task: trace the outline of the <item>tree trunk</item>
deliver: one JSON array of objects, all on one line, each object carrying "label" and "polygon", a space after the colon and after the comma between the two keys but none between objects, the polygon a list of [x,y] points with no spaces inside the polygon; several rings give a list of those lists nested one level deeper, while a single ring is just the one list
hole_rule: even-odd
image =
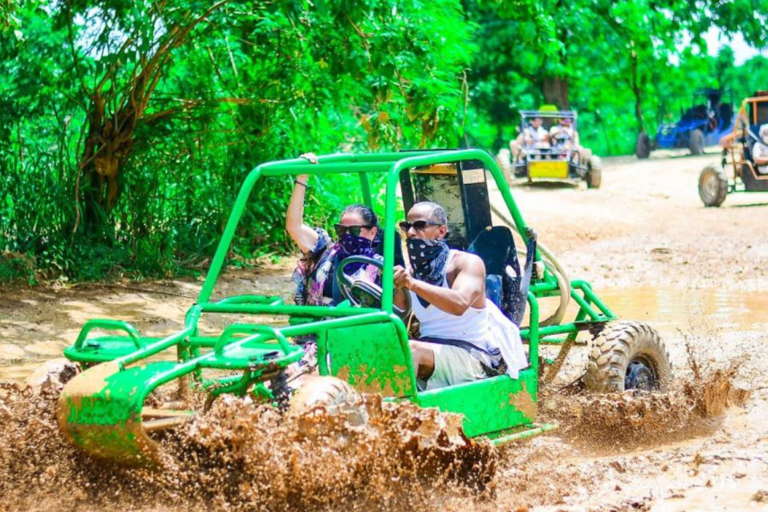
[{"label": "tree trunk", "polygon": [[[104,217],[96,209],[101,208],[109,212],[114,206],[119,194],[118,179],[121,168],[133,150],[135,130],[143,118],[151,97],[162,76],[163,68],[170,58],[171,52],[183,44],[192,30],[212,13],[231,0],[220,0],[198,17],[188,19],[185,25],[173,25],[152,46],[152,53],[141,55],[130,71],[121,72],[119,63],[131,60],[123,56],[136,51],[132,37],[127,39],[117,53],[116,64],[109,68],[89,93],[88,127],[83,152],[78,163],[84,178],[93,185],[81,196],[78,191],[77,200],[84,199],[84,223],[90,231],[97,230]],[[173,114],[173,109],[152,115],[152,119]],[[102,90],[109,81],[113,82],[106,91]],[[107,186],[106,198],[104,192],[105,181]],[[77,219],[73,231],[78,229]]]},{"label": "tree trunk", "polygon": [[568,89],[568,77],[545,77],[543,83],[543,92],[546,103],[555,105],[562,110],[569,110],[570,108]]},{"label": "tree trunk", "polygon": [[631,74],[631,88],[635,98],[635,113],[638,129],[638,133],[641,133],[645,131],[644,122],[642,112],[642,88],[639,82],[638,71],[638,58],[637,53],[634,48],[634,42],[631,42],[630,66]]}]

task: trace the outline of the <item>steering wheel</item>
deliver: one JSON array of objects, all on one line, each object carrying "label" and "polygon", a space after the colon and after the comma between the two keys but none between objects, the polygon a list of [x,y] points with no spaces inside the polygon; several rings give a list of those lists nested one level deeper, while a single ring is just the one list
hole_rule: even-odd
[{"label": "steering wheel", "polygon": [[564,131],[558,131],[551,136],[557,145],[563,145],[568,142],[571,138],[569,134]]},{"label": "steering wheel", "polygon": [[[377,308],[381,308],[382,294],[382,289],[379,285],[364,280],[354,279],[344,273],[345,267],[353,263],[361,263],[374,266],[383,271],[383,263],[376,259],[365,256],[350,256],[339,263],[336,268],[335,276],[342,296],[349,301],[354,306]],[[410,315],[412,308],[410,293],[405,293],[406,303],[404,310],[398,307],[393,305],[394,312],[400,317],[404,319]]]}]

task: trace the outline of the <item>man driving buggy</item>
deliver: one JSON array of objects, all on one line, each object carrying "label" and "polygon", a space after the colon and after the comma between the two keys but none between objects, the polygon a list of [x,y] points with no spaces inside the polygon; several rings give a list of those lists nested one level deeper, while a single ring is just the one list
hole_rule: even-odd
[{"label": "man driving buggy", "polygon": [[410,272],[401,266],[394,267],[395,304],[402,308],[406,303],[405,293],[410,294],[413,313],[420,322],[420,337],[409,342],[419,387],[425,389],[434,389],[507,373],[515,379],[519,371],[528,364],[517,327],[485,296],[485,265],[477,255],[449,248],[445,240],[448,233],[448,221],[445,209],[433,202],[419,202],[413,206],[400,226],[407,238],[407,245],[411,267]]},{"label": "man driving buggy", "polygon": [[510,149],[513,156],[517,158],[525,155],[525,148],[536,147],[548,147],[550,142],[549,133],[542,125],[544,120],[539,116],[529,119],[528,124],[515,140],[510,141]]}]

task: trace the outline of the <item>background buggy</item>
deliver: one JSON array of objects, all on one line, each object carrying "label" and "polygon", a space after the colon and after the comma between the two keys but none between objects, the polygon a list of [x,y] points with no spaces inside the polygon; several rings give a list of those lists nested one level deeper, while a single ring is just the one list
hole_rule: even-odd
[{"label": "background buggy", "polygon": [[[724,91],[720,89],[700,89],[694,92],[693,98],[694,106],[682,111],[680,120],[676,122],[663,122],[659,124],[655,138],[651,140],[648,134],[643,131],[638,137],[636,148],[636,156],[641,159],[649,158],[652,149],[666,149],[689,148],[691,155],[699,155],[703,153],[705,147],[716,144],[725,135],[731,132],[733,125],[733,108],[732,103],[723,103],[722,98]],[[705,103],[695,104],[699,97],[704,97]]]},{"label": "background buggy", "polygon": [[[535,179],[582,180],[587,183],[588,188],[599,188],[601,184],[601,168],[599,159],[588,152],[580,151],[573,140],[561,134],[556,140],[552,140],[547,144],[526,145],[524,135],[519,150],[511,155],[512,162],[511,169],[512,176],[516,178],[527,178],[529,183]],[[548,131],[557,124],[557,120],[564,118],[571,120],[571,129],[577,134],[577,114],[572,111],[521,111],[521,134],[523,134],[530,121],[535,118],[541,118],[543,122],[542,126]]]},{"label": "background buggy", "polygon": [[729,192],[768,192],[768,175],[760,174],[754,162],[753,153],[754,146],[759,140],[758,136],[761,125],[768,123],[768,92],[760,91],[743,101],[731,132],[720,140],[720,144],[723,148],[721,163],[717,166],[707,166],[701,173],[699,179],[699,195],[705,206],[721,206]]}]

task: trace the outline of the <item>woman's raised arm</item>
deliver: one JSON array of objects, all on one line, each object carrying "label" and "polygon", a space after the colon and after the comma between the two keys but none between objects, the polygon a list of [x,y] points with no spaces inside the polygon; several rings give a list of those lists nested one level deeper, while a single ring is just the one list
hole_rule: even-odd
[{"label": "woman's raised arm", "polygon": [[305,224],[303,219],[304,209],[304,203],[307,186],[308,175],[298,175],[295,181],[286,216],[286,223],[285,227],[289,235],[292,239],[299,247],[302,252],[306,253],[315,247],[319,237],[318,233],[313,229]]}]

